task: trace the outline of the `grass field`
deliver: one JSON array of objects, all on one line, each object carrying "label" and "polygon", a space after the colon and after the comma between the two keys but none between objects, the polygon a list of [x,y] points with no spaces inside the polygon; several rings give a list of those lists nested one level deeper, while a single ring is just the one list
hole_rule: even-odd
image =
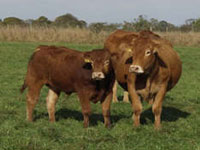
[{"label": "grass field", "polygon": [[[81,109],[75,93],[70,96],[62,94],[56,106],[56,113],[57,123],[48,123],[48,116],[46,108],[45,98],[48,88],[43,88],[39,102],[36,107],[34,115],[35,119],[35,123],[30,123],[25,120],[26,116],[26,107],[25,94],[19,95],[19,89],[23,83],[24,76],[26,72],[28,59],[34,50],[34,48],[40,44],[50,44],[48,43],[17,43],[1,42],[0,45],[0,150],[200,150],[200,62],[200,48],[190,47],[175,47],[175,50],[179,52],[183,63],[183,71],[181,79],[175,88],[167,94],[163,105],[162,122],[163,128],[159,131],[155,131],[153,127],[153,115],[151,111],[151,107],[145,103],[143,104],[144,108],[141,119],[142,124],[138,129],[132,126],[133,122],[131,118],[132,114],[131,104],[121,103],[123,102],[112,104],[111,115],[112,125],[112,129],[106,129],[103,124],[103,119],[100,104],[92,104],[92,115],[90,118],[90,127],[86,129],[83,128],[83,118],[81,113]],[[88,50],[100,47],[99,45],[77,45],[61,43],[53,43],[53,44],[66,46],[80,50]],[[118,95],[120,99],[123,91],[120,88]]]}]

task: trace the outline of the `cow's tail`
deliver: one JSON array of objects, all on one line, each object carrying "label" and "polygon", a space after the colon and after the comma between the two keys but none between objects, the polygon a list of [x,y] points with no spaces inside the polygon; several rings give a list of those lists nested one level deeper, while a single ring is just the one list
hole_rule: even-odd
[{"label": "cow's tail", "polygon": [[28,87],[27,80],[28,71],[25,77],[24,82],[20,89],[20,93],[23,94],[24,90]]},{"label": "cow's tail", "polygon": [[28,86],[27,85],[26,80],[24,80],[24,82],[20,89],[20,93],[18,97],[18,101],[19,99],[21,102],[22,98],[22,95],[24,91]]},{"label": "cow's tail", "polygon": [[21,86],[20,91],[21,95],[27,87],[26,81],[23,82],[25,83]]}]

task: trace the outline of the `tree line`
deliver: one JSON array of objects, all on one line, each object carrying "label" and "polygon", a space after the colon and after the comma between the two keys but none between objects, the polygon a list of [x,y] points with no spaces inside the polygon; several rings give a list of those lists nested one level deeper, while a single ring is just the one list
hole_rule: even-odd
[{"label": "tree line", "polygon": [[54,21],[49,20],[46,16],[41,16],[35,20],[33,19],[24,20],[16,17],[10,17],[4,18],[2,21],[0,18],[0,27],[7,26],[20,26],[24,27],[28,26],[33,27],[51,27],[72,28],[86,28],[96,33],[103,31],[111,32],[117,29],[122,29],[130,31],[134,31],[147,30],[163,32],[171,32],[175,31],[188,32],[192,31],[196,32],[200,32],[200,18],[196,19],[187,19],[183,25],[177,26],[164,20],[160,21],[154,18],[148,19],[147,16],[141,15],[137,16],[139,17],[132,20],[134,21],[129,22],[125,21],[122,23],[113,23],[99,22],[87,24],[87,22],[83,20],[80,20],[68,12],[67,14],[62,15],[57,17]]}]

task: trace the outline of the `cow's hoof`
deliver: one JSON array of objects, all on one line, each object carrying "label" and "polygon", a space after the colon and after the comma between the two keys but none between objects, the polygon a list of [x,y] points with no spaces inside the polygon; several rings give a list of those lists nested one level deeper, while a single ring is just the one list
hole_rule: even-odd
[{"label": "cow's hoof", "polygon": [[104,126],[108,129],[111,129],[112,125],[111,127],[111,124],[108,124]]},{"label": "cow's hoof", "polygon": [[154,129],[157,131],[160,131],[162,127],[160,126],[162,125],[156,125],[158,126],[154,125]]}]

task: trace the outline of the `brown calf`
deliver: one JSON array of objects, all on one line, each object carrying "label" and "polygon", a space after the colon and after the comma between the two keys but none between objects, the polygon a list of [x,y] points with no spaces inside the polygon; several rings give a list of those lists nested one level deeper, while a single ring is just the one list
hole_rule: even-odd
[{"label": "brown calf", "polygon": [[50,121],[53,122],[55,121],[55,105],[61,92],[65,92],[66,94],[70,94],[76,92],[79,98],[81,105],[84,118],[84,127],[88,127],[89,123],[89,115],[91,114],[90,101],[95,103],[100,101],[102,105],[102,111],[104,118],[104,123],[106,127],[110,127],[110,105],[112,97],[112,89],[115,79],[113,70],[110,61],[110,54],[106,51],[101,49],[88,52],[81,52],[63,47],[47,46],[39,46],[33,54],[29,62],[26,77],[23,85],[21,89],[22,93],[26,87],[28,87],[27,100],[27,120],[32,121],[32,116],[33,110],[38,100],[41,88],[46,84],[50,89],[46,100],[47,102],[47,107]]},{"label": "brown calf", "polygon": [[148,100],[153,103],[152,110],[155,116],[155,128],[160,128],[160,119],[162,108],[162,103],[166,92],[175,86],[179,79],[181,75],[182,69],[182,64],[178,55],[173,49],[172,45],[167,41],[161,38],[157,35],[151,32],[147,31],[143,31],[139,33],[127,32],[120,30],[115,32],[109,36],[105,43],[105,47],[110,53],[117,80],[123,88],[125,88],[129,93],[132,101],[132,105],[134,112],[133,117],[134,121],[134,125],[137,126],[140,124],[140,117],[142,110],[142,105],[138,95],[140,95],[143,99]]}]

